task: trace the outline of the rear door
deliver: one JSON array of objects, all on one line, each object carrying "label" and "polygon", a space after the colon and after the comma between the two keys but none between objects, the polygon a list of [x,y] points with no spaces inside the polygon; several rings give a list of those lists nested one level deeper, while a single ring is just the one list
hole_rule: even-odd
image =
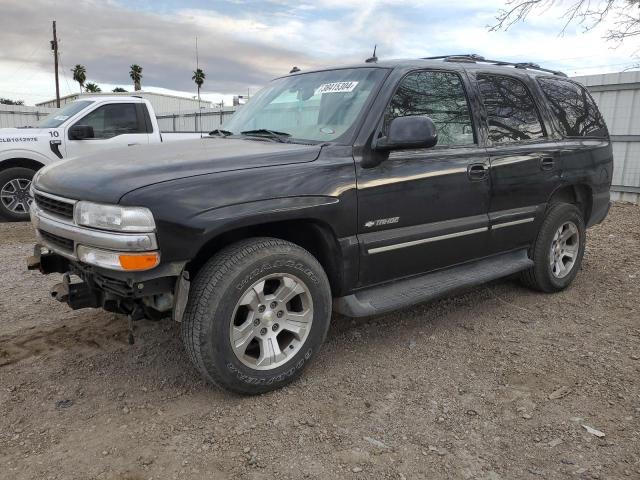
[{"label": "rear door", "polygon": [[361,247],[361,264],[360,279],[363,286],[429,271],[487,255],[489,189],[488,158],[484,149],[478,143],[467,93],[466,77],[457,72],[447,71],[421,70],[407,73],[398,83],[380,121],[376,135],[385,135],[392,118],[413,115],[427,115],[434,121],[438,132],[438,143],[434,148],[395,150],[376,167],[366,168],[357,160],[358,206],[358,236]]},{"label": "rear door", "polygon": [[490,158],[491,196],[489,215],[491,225],[490,248],[492,253],[510,250],[530,244],[534,239],[548,199],[561,183],[561,168],[559,156],[562,146],[558,138],[549,135],[549,127],[533,94],[528,79],[493,73],[476,73],[476,79],[479,93],[486,111],[487,149]]},{"label": "rear door", "polygon": [[[149,143],[150,131],[144,112],[146,108],[142,103],[123,102],[119,103],[111,103],[100,105],[75,122],[67,128],[65,133],[66,143],[66,158],[82,156],[110,148],[124,147]],[[81,140],[69,139],[69,128],[74,125],[85,125],[93,127],[95,138]]]}]

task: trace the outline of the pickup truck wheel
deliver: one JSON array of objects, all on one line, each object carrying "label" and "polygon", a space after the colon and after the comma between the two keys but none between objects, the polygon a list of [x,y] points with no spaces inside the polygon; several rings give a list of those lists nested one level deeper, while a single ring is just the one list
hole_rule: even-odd
[{"label": "pickup truck wheel", "polygon": [[531,251],[534,266],[522,274],[523,283],[531,288],[548,293],[560,291],[568,287],[579,271],[584,253],[586,238],[586,232],[583,218],[581,212],[574,204],[560,203],[550,207],[539,231],[537,239]]},{"label": "pickup truck wheel", "polygon": [[20,167],[13,167],[0,172],[0,216],[6,220],[11,221],[25,221],[29,219],[29,209],[32,199],[29,192],[32,178],[36,172],[28,168]]},{"label": "pickup truck wheel", "polygon": [[182,334],[186,349],[193,363],[205,379],[221,387],[241,394],[259,394],[282,387],[298,377],[322,344],[329,326],[331,313],[331,293],[326,275],[318,261],[307,251],[292,243],[272,238],[254,238],[231,245],[214,256],[200,270],[192,284],[182,326]]}]

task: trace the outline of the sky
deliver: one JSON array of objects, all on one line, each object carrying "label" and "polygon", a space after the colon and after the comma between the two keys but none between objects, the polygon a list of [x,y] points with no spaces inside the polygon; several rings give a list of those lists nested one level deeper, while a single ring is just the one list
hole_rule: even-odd
[{"label": "sky", "polygon": [[564,70],[570,76],[621,71],[637,64],[638,45],[629,42],[617,47],[602,40],[607,24],[586,33],[582,26],[572,26],[560,36],[564,24],[561,9],[551,8],[517,24],[506,32],[490,32],[496,13],[504,4],[504,0],[261,0],[187,0],[177,1],[145,0],[135,1],[101,0],[0,0],[0,97],[24,100],[29,106],[55,97],[53,55],[50,48],[52,20],[56,20],[60,47],[60,95],[79,92],[79,85],[72,80],[71,68],[77,63],[86,66],[88,79],[107,92],[118,86],[133,90],[128,67],[135,62],[143,67],[143,90],[194,96],[197,90],[191,78],[196,65],[195,43],[198,38],[199,64],[207,76],[202,90],[202,99],[230,104],[232,96],[256,91],[275,77],[286,74],[294,65],[304,70],[320,66],[359,62],[370,56],[375,44],[379,59],[409,58],[458,53],[476,53],[492,59],[535,62],[549,68]]}]

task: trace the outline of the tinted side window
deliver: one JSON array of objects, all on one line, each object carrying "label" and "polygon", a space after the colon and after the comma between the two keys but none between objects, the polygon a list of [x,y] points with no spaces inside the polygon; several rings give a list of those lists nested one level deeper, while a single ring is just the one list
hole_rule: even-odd
[{"label": "tinted side window", "polygon": [[522,82],[514,78],[496,75],[481,74],[477,76],[479,89],[487,112],[489,130],[488,135],[490,140],[495,143],[506,143],[523,141],[541,138],[545,136],[538,112],[533,99],[526,87]]},{"label": "tinted side window", "polygon": [[135,104],[120,103],[101,106],[77,122],[77,125],[87,125],[93,127],[95,138],[100,139],[106,139],[125,134],[146,133],[146,128],[140,128],[136,111]]},{"label": "tinted side window", "polygon": [[385,114],[383,132],[387,132],[391,120],[397,117],[417,115],[430,117],[434,122],[437,128],[438,138],[438,145],[457,145],[474,144],[474,138],[472,121],[465,91],[461,79],[457,74],[449,72],[422,71],[408,74],[401,82],[389,105]]},{"label": "tinted side window", "polygon": [[549,103],[552,112],[558,123],[561,133],[565,136],[595,136],[599,137],[606,136],[607,132],[606,127],[595,103],[584,88],[572,82],[554,78],[539,78],[538,82]]}]

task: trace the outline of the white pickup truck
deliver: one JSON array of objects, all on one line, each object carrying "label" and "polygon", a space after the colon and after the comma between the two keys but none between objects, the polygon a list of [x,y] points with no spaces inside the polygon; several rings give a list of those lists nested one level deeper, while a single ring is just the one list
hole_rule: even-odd
[{"label": "white pickup truck", "polygon": [[0,217],[12,221],[27,220],[31,198],[29,192],[32,177],[41,167],[56,161],[87,155],[101,150],[201,137],[200,133],[161,133],[152,106],[147,100],[137,97],[111,96],[86,97],[69,104],[40,121],[36,127],[14,128],[0,128]]}]

